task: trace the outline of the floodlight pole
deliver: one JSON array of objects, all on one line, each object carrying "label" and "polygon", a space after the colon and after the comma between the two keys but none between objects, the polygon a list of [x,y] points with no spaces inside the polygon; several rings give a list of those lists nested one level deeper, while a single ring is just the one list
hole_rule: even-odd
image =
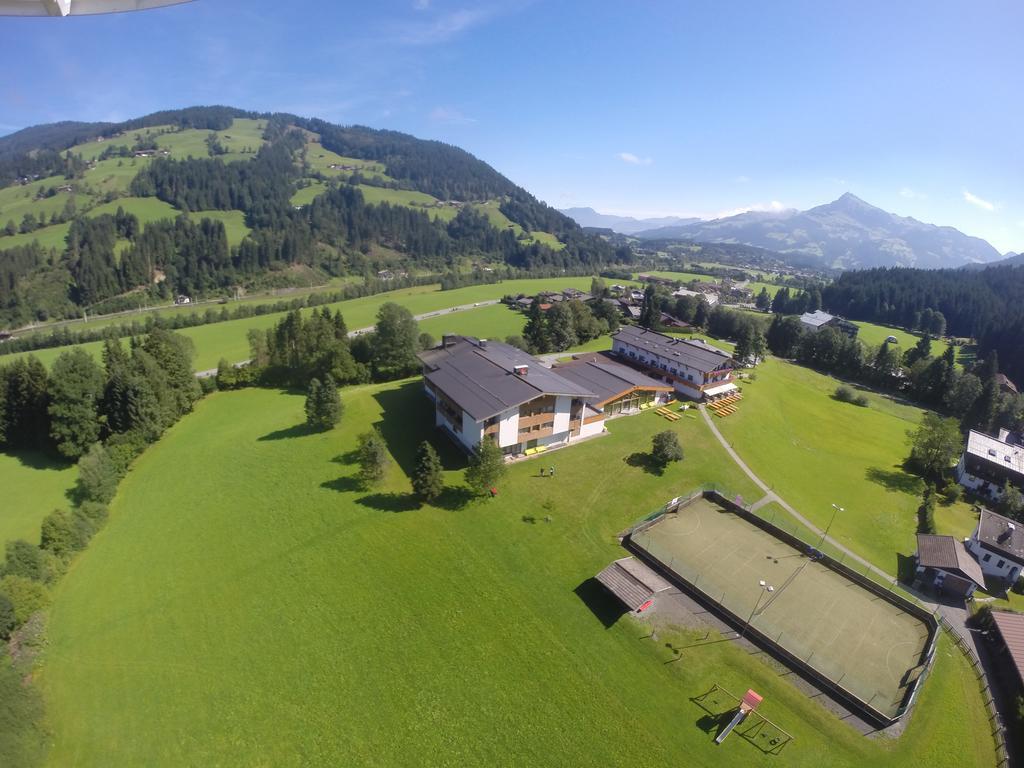
[{"label": "floodlight pole", "polygon": [[764,595],[774,591],[774,587],[763,580],[759,580],[759,584],[761,591],[750,614],[738,636],[739,638],[743,638],[747,629],[751,622],[753,617],[757,610]]},{"label": "floodlight pole", "polygon": [[838,512],[845,512],[844,508],[833,503],[832,505],[833,509],[832,516],[828,525],[824,531],[818,545],[817,549],[820,551]]}]

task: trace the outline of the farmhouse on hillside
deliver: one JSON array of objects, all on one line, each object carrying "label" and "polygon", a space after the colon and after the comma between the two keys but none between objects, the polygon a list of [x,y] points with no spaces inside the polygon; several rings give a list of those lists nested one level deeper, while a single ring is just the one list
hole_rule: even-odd
[{"label": "farmhouse on hillside", "polygon": [[446,335],[439,346],[420,353],[425,392],[435,405],[435,424],[449,434],[464,450],[472,450],[485,436],[495,439],[506,456],[529,455],[603,432],[606,418],[638,411],[665,401],[672,388],[603,356],[589,356],[553,370],[545,367],[535,358],[511,345],[464,336]]},{"label": "farmhouse on hillside", "polygon": [[970,430],[965,448],[953,475],[961,485],[968,489],[996,501],[1002,496],[1004,483],[1008,482],[1019,489],[1024,490],[1024,446],[1017,435],[1002,428],[997,438],[975,430]]},{"label": "farmhouse on hillside", "polygon": [[702,341],[690,339],[679,339],[646,329],[628,326],[622,328],[613,338],[613,353],[620,359],[638,367],[672,384],[677,394],[696,401],[711,401],[732,395],[738,391],[731,372],[738,364],[730,355]]},{"label": "farmhouse on hillside", "polygon": [[982,568],[969,551],[964,543],[951,536],[944,535],[918,534],[917,538],[916,569],[917,576],[924,582],[955,596],[967,598],[972,596],[976,588],[986,588]]},{"label": "farmhouse on hillside", "polygon": [[1009,585],[1016,583],[1024,566],[1024,530],[1020,524],[1003,516],[982,508],[977,527],[966,545],[978,560],[984,574],[1003,579]]},{"label": "farmhouse on hillside", "polygon": [[808,330],[815,333],[826,327],[830,327],[851,337],[856,337],[859,331],[858,326],[842,318],[832,315],[821,310],[817,310],[814,312],[806,312],[800,316],[800,321],[803,327]]}]

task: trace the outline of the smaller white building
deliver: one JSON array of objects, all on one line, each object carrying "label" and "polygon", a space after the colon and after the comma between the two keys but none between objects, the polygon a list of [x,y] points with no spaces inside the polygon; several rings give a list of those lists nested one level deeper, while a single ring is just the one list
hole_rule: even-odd
[{"label": "smaller white building", "polygon": [[1024,489],[1024,449],[1007,430],[1001,430],[998,438],[975,430],[971,430],[963,453],[955,470],[955,479],[965,488],[993,500],[998,500],[1002,495],[1004,485],[1008,482],[1020,489]]},{"label": "smaller white building", "polygon": [[1024,526],[1010,519],[983,508],[980,514],[977,528],[967,543],[967,547],[978,561],[983,572],[987,575],[1003,579],[1009,585],[1016,583],[1024,567]]}]

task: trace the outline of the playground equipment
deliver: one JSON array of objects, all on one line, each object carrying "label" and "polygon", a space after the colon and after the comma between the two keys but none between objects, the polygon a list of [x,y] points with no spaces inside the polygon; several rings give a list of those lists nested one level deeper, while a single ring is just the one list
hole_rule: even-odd
[{"label": "playground equipment", "polygon": [[752,712],[756,709],[764,698],[751,689],[748,690],[740,702],[739,708],[733,718],[723,731],[719,734],[715,740],[716,744],[721,744],[732,731],[737,726]]}]

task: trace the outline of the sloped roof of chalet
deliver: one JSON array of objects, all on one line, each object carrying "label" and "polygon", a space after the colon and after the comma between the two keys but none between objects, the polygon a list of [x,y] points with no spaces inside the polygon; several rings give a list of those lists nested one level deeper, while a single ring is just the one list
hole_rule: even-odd
[{"label": "sloped roof of chalet", "polygon": [[917,539],[919,562],[920,566],[936,568],[957,574],[972,581],[980,588],[985,589],[985,580],[980,564],[967,550],[964,544],[951,536],[945,535],[918,534]]},{"label": "sloped roof of chalet", "polygon": [[998,610],[992,610],[991,615],[993,620],[996,625],[1020,678],[1024,682],[1024,614]]},{"label": "sloped roof of chalet", "polygon": [[1024,525],[990,511],[983,507],[979,516],[979,521],[976,533],[978,540],[986,549],[1002,555],[1019,564],[1024,565]]},{"label": "sloped roof of chalet", "polygon": [[629,608],[634,611],[640,608],[657,593],[670,589],[671,585],[662,577],[653,571],[648,566],[632,557],[628,557],[613,562],[596,575],[596,579],[625,604]]},{"label": "sloped roof of chalet", "polygon": [[679,339],[646,329],[625,325],[613,338],[636,347],[654,355],[669,359],[674,359],[691,368],[705,373],[727,367],[735,363],[730,355],[706,343],[689,339]]},{"label": "sloped roof of chalet", "polygon": [[661,391],[670,391],[674,388],[665,382],[659,381],[635,369],[617,362],[605,355],[596,353],[580,356],[568,362],[555,366],[554,371],[561,376],[595,393],[598,404],[603,404],[635,389],[643,389]]},{"label": "sloped roof of chalet", "polygon": [[965,451],[970,455],[989,463],[1002,467],[1019,475],[1024,475],[1024,447],[1007,442],[975,430],[970,430]]},{"label": "sloped roof of chalet", "polygon": [[[424,378],[454,401],[476,421],[481,421],[545,395],[563,395],[585,399],[594,399],[594,393],[542,366],[539,361],[521,350],[500,342],[482,341],[472,337],[458,336],[448,343],[420,353],[418,357],[424,365]],[[516,366],[528,366],[526,375],[516,374]]]}]

